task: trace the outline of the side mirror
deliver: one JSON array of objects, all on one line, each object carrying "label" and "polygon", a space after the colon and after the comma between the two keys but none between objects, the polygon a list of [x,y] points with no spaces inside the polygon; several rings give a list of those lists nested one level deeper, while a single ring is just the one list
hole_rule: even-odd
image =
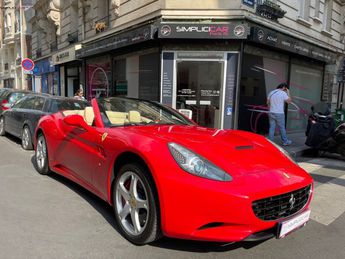
[{"label": "side mirror", "polygon": [[87,130],[89,127],[82,116],[78,115],[68,115],[70,116],[66,116],[63,120],[67,125],[79,127]]}]

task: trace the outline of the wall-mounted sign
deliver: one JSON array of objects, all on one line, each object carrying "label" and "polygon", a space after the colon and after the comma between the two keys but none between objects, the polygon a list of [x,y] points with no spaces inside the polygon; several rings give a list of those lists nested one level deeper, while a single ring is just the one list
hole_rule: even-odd
[{"label": "wall-mounted sign", "polygon": [[53,55],[52,56],[52,64],[54,64],[54,65],[66,63],[72,61],[76,59],[76,54],[75,56],[76,51],[76,47],[80,48],[80,45],[76,45],[76,46],[71,47],[63,50]]},{"label": "wall-mounted sign", "polygon": [[160,24],[158,31],[158,38],[177,38],[194,39],[192,38],[201,39],[246,39],[249,33],[249,28],[246,23],[238,22],[231,22],[229,23],[213,23],[205,24],[195,23],[191,24],[191,23],[186,24],[182,23],[166,23]]},{"label": "wall-mounted sign", "polygon": [[329,63],[333,63],[335,59],[335,55],[331,52],[311,44],[303,41],[283,34],[263,27],[256,25],[252,25],[251,32],[249,40],[262,44],[269,45],[273,47],[291,52],[302,55],[319,60]]},{"label": "wall-mounted sign", "polygon": [[243,4],[253,8],[255,3],[255,0],[242,0],[242,2]]},{"label": "wall-mounted sign", "polygon": [[161,91],[161,101],[162,103],[167,105],[172,106],[173,98],[173,78],[174,58],[174,53],[172,52],[164,52],[162,56],[163,59],[162,62],[163,69],[162,67],[163,74],[162,72]]}]

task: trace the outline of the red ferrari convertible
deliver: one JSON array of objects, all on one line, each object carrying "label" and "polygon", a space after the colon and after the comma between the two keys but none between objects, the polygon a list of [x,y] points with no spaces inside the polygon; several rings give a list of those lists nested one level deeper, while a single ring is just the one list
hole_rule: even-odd
[{"label": "red ferrari convertible", "polygon": [[243,131],[211,129],[200,127],[174,110],[154,102],[118,97],[92,100],[92,107],[87,107],[83,110],[67,110],[43,117],[38,124],[35,134],[35,159],[39,173],[47,174],[53,171],[66,177],[86,188],[113,206],[117,223],[123,236],[135,244],[142,245],[158,239],[163,235],[177,238],[229,242],[245,240],[258,240],[273,237],[280,238],[305,225],[310,215],[309,205],[312,197],[313,179],[295,163],[283,149],[268,141],[262,136]]}]

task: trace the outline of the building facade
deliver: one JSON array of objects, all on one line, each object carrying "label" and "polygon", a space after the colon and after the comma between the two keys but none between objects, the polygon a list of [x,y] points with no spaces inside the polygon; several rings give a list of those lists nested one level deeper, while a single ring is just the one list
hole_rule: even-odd
[{"label": "building facade", "polygon": [[30,28],[26,22],[31,17],[32,13],[30,9],[31,6],[30,1],[18,0],[2,0],[0,5],[1,9],[0,28],[1,26],[0,55],[0,87],[23,89],[31,89],[31,78],[30,74],[26,74],[22,68],[21,63],[24,58],[31,57]]},{"label": "building facade", "polygon": [[337,103],[344,46],[345,27],[344,22],[345,0],[290,0],[286,1],[210,0],[200,2],[173,0],[144,0],[140,1],[106,0],[89,1],[81,0],[62,1],[58,0],[45,1],[39,0],[34,5],[35,15],[30,22],[33,28],[32,39],[33,58],[38,66],[33,78],[35,90],[70,96],[80,87],[84,88],[87,97],[121,95],[158,101],[178,109],[189,110],[194,120],[203,126],[221,128],[236,128],[266,134],[268,129],[266,98],[268,93],[283,81],[289,84],[294,101],[287,109],[287,132],[304,132],[311,105],[320,101]]}]

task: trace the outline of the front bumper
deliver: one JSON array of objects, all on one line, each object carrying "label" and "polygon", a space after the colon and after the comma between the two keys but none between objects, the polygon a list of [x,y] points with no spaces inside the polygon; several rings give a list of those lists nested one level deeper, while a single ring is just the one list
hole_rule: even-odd
[{"label": "front bumper", "polygon": [[[313,183],[311,177],[299,178],[299,181],[293,181],[289,184],[271,184],[269,189],[267,182],[258,187],[258,182],[257,175],[249,175],[231,182],[218,182],[200,178],[187,174],[181,170],[172,174],[167,174],[163,181],[164,190],[159,190],[160,198],[162,229],[166,236],[185,239],[202,240],[222,242],[231,242],[267,239],[276,235],[278,222],[288,219],[287,218],[270,221],[265,221],[258,218],[254,213],[252,207],[252,202],[260,199],[282,194],[305,187]],[[308,209],[312,195],[310,195],[308,202],[297,214],[298,214]],[[184,173],[183,177],[174,177],[180,173]],[[267,181],[273,175],[267,174]]]}]

